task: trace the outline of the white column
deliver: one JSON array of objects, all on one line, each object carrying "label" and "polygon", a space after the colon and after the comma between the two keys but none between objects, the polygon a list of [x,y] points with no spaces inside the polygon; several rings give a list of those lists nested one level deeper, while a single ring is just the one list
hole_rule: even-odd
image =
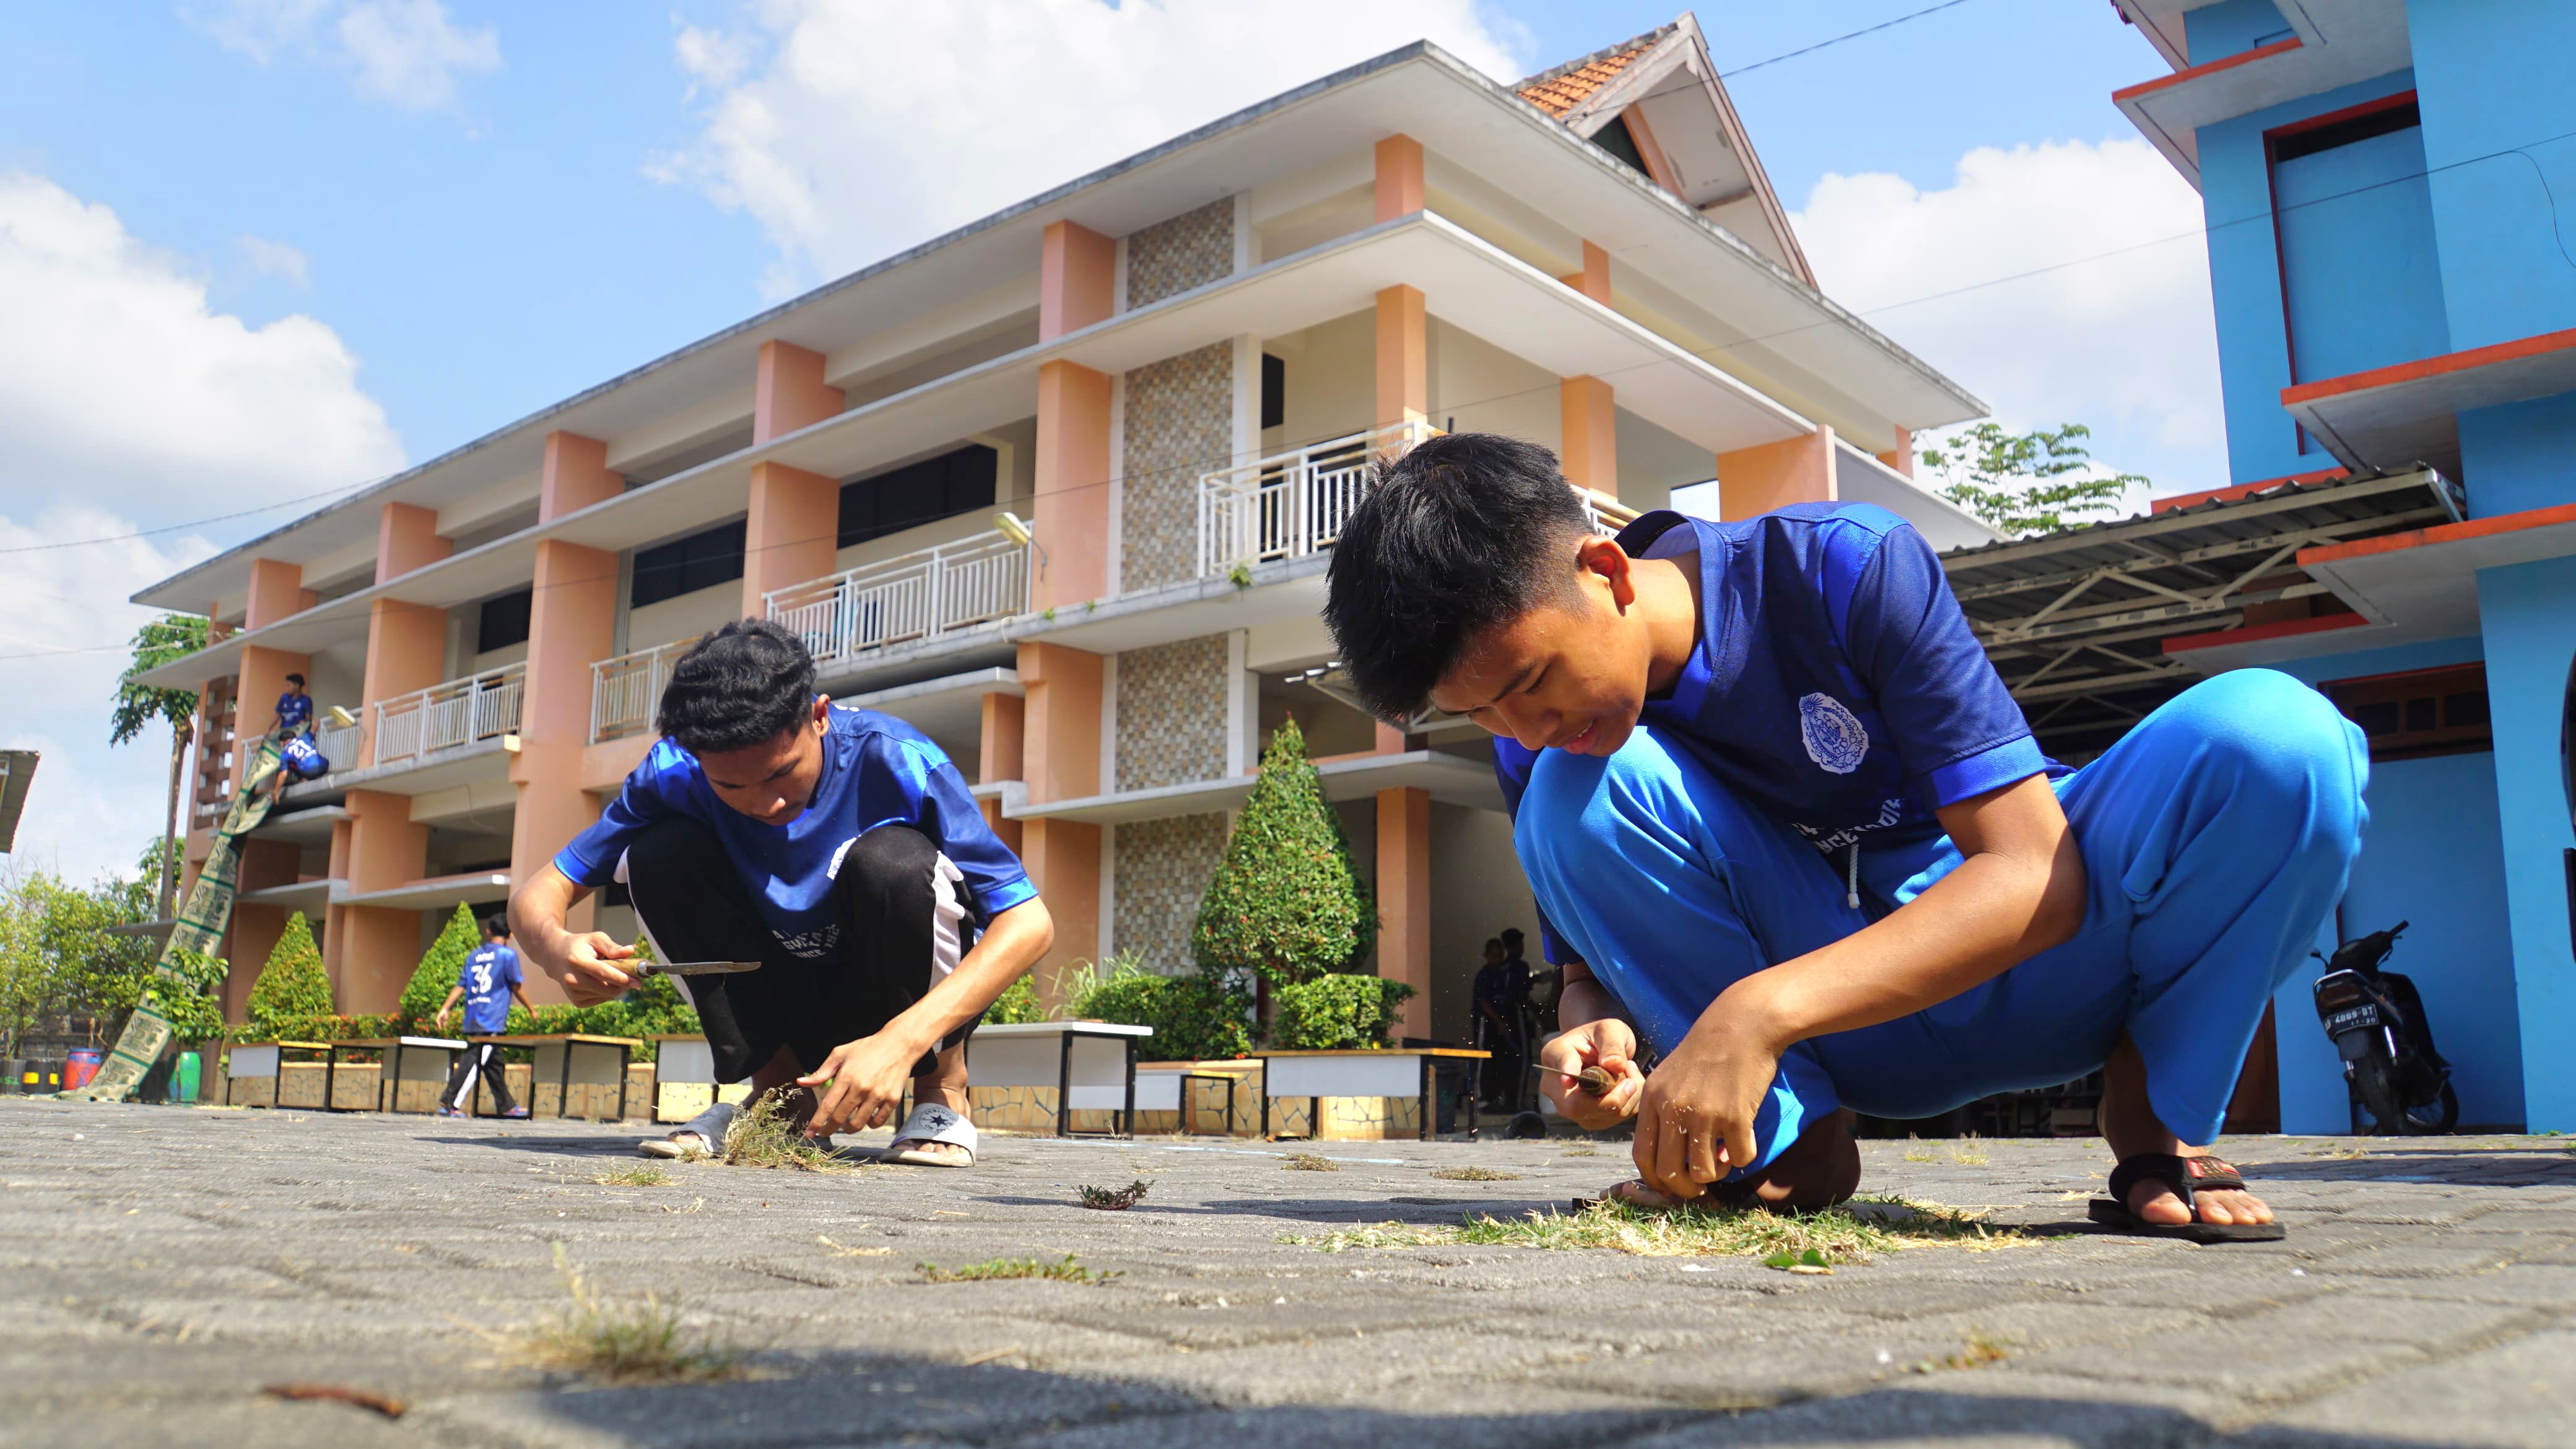
[{"label": "white column", "polygon": [[1243,333],[1230,339],[1232,350],[1232,382],[1230,450],[1229,466],[1238,466],[1260,457],[1261,347],[1259,337]]}]

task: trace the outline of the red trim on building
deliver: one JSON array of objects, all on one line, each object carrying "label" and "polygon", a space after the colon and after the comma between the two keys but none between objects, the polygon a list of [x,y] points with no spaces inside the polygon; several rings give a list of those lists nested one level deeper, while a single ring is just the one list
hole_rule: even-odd
[{"label": "red trim on building", "polygon": [[2170,637],[2162,642],[2162,651],[2169,655],[2212,646],[2251,643],[2359,626],[2370,622],[2358,613],[2342,613],[2311,618]]},{"label": "red trim on building", "polygon": [[2423,677],[2457,674],[2471,669],[2483,674],[2483,660],[2344,678],[2327,681],[2325,687],[2340,687],[2382,684]]},{"label": "red trim on building", "polygon": [[2156,499],[2151,502],[2151,514],[2159,514],[2214,501],[2238,501],[2277,487],[2293,485],[2303,486],[2337,480],[2348,476],[2348,470],[2339,466],[2319,471],[2285,476],[2217,489]]},{"label": "red trim on building", "polygon": [[2239,66],[2301,48],[2303,43],[2295,36],[2288,39],[2263,46],[2113,91],[2112,98],[2115,104]]},{"label": "red trim on building", "polygon": [[2450,543],[2561,524],[2576,523],[2576,504],[2568,504],[2394,533],[2356,541],[2301,550],[2295,559],[2302,569],[2317,564],[2402,551],[2428,545]]},{"label": "red trim on building", "polygon": [[2281,393],[2282,405],[2288,406],[2492,366],[2576,347],[2576,329],[2568,329],[2378,368],[2284,388]]},{"label": "red trim on building", "polygon": [[2263,135],[2267,143],[2278,138],[2315,130],[2417,102],[2418,91],[2409,89],[2333,111],[2291,122],[2265,131]]}]

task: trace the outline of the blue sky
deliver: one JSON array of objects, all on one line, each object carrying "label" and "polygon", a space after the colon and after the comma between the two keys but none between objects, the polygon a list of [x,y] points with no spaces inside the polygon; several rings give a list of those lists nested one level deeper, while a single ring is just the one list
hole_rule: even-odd
[{"label": "blue sky", "polygon": [[[1114,15],[1093,0],[793,0],[505,5],[478,0],[179,0],[168,5],[19,6],[0,35],[0,314],[22,319],[0,342],[0,548],[29,548],[177,524],[351,484],[449,449],[841,271],[1338,65],[1425,33],[1475,64],[1517,75],[1670,21],[1673,3],[1459,0],[1135,0]],[[1964,0],[1948,9],[1726,82],[1827,289],[1994,404],[2009,424],[2092,423],[2102,457],[2175,490],[2224,482],[2198,240],[1925,306],[1887,305],[2192,227],[2197,205],[2107,101],[2110,90],[2163,69],[2152,51],[2099,2]],[[138,584],[294,515],[283,509],[120,545],[39,549],[0,594],[0,682],[51,705],[15,711],[0,733],[47,749],[59,806],[35,840],[74,875],[129,854],[160,809],[159,747],[104,753],[101,699],[137,613],[120,602]],[[1931,0],[1713,0],[1696,12],[1724,70],[1920,10]],[[1010,107],[1057,94],[1115,96],[1088,130],[1013,126]]]}]

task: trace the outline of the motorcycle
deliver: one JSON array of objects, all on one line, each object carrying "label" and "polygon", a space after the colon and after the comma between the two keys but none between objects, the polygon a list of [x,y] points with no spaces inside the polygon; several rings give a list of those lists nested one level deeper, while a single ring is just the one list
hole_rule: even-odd
[{"label": "motorcycle", "polygon": [[2330,959],[2312,951],[2327,967],[2313,989],[2314,1003],[2326,1033],[2335,1044],[2352,1097],[2373,1119],[2375,1132],[2438,1135],[2454,1128],[2460,1111],[2449,1064],[2437,1051],[2418,991],[2408,976],[2380,969],[2409,923],[2402,920],[2397,926],[2344,943]]}]

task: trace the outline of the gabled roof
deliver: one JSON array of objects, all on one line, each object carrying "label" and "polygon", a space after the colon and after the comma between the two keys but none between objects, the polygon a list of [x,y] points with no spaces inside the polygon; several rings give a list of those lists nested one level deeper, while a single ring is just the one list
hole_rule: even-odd
[{"label": "gabled roof", "polygon": [[1616,124],[1623,126],[1651,181],[1754,247],[1764,256],[1813,288],[1816,281],[1721,81],[1695,17],[1687,11],[1674,22],[1516,82],[1515,93],[1583,138],[1593,139]]}]

